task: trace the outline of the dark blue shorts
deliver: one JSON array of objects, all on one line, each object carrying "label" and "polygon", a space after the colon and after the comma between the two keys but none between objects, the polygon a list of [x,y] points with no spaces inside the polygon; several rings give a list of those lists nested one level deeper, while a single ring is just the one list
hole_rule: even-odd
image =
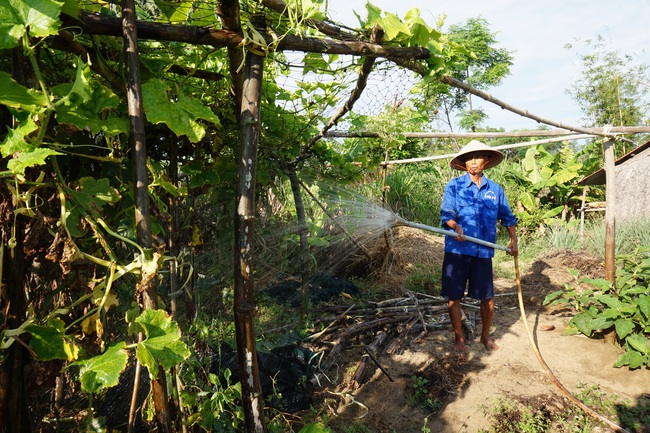
[{"label": "dark blue shorts", "polygon": [[459,300],[464,297],[467,290],[467,297],[479,300],[486,300],[494,297],[492,258],[480,258],[464,255],[449,253],[444,253],[442,272],[442,286],[441,295],[451,300]]}]

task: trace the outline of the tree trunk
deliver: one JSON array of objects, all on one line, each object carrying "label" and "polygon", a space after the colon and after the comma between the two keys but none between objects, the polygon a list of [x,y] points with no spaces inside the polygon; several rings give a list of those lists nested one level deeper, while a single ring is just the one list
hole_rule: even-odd
[{"label": "tree trunk", "polygon": [[[127,85],[127,97],[129,116],[131,123],[131,144],[133,151],[134,190],[135,202],[135,220],[138,238],[138,242],[143,249],[150,250],[152,245],[149,205],[146,159],[146,137],[140,78],[138,46],[138,40],[135,16],[135,0],[123,0],[122,7],[123,38],[126,51]],[[152,392],[158,430],[163,433],[171,432],[166,386],[165,371],[160,366],[156,378],[151,380]],[[142,296],[141,303],[145,309],[157,309],[157,290],[155,282],[155,275],[148,275],[143,273],[137,284],[136,297]]]},{"label": "tree trunk", "polygon": [[264,58],[249,52],[246,57],[246,68],[240,117],[241,131],[241,146],[239,162],[239,172],[236,196],[234,271],[235,304],[234,308],[238,361],[241,379],[242,397],[247,433],[266,433],[266,428],[263,421],[263,397],[260,383],[255,343],[254,322],[255,305],[254,300],[253,257],[253,243],[257,149],[259,136],[261,92]]},{"label": "tree trunk", "polygon": [[288,174],[294,198],[296,209],[300,242],[300,248],[299,255],[301,279],[301,307],[304,314],[309,308],[310,299],[309,296],[309,280],[311,276],[309,265],[309,255],[307,237],[307,228],[305,212],[300,186],[300,182],[297,176],[296,170],[294,165],[288,165]]}]

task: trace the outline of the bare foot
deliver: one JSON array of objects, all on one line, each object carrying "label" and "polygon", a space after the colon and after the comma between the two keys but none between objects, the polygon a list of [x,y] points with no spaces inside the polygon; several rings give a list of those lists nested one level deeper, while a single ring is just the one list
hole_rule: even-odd
[{"label": "bare foot", "polygon": [[454,345],[454,349],[458,352],[463,353],[467,353],[468,351],[468,349],[463,341],[457,341]]},{"label": "bare foot", "polygon": [[488,337],[489,338],[485,338],[481,337],[481,341],[487,350],[495,350],[499,348],[499,346],[495,343]]}]

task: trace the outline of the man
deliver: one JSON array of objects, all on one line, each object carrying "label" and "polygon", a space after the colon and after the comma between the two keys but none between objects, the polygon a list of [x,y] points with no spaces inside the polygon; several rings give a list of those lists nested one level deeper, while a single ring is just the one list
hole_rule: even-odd
[{"label": "man", "polygon": [[513,215],[502,188],[484,174],[484,170],[498,165],[503,159],[503,154],[474,139],[462,148],[450,163],[450,167],[465,171],[465,174],[448,182],[445,188],[441,210],[441,222],[443,227],[453,230],[459,237],[446,236],[442,275],[442,296],[448,297],[448,308],[455,338],[454,348],[460,352],[467,352],[461,321],[462,312],[460,303],[466,292],[469,297],[480,300],[480,306],[482,329],[480,340],[488,350],[495,350],[499,346],[489,337],[494,308],[494,301],[492,257],[495,249],[465,240],[467,235],[495,244],[497,231],[497,221],[507,228],[510,239],[509,246],[510,250],[509,254],[514,256],[518,254],[516,230],[517,218]]}]

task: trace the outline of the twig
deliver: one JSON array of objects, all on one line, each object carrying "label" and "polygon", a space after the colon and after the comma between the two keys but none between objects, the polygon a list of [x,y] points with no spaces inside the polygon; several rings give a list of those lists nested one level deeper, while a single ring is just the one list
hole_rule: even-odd
[{"label": "twig", "polygon": [[383,373],[388,377],[391,382],[394,382],[394,380],[388,371],[380,364],[375,356],[375,355],[369,348],[364,346],[364,349],[369,356],[372,360]]},{"label": "twig", "polygon": [[307,341],[311,341],[316,339],[326,333],[334,324],[335,323],[342,318],[351,310],[355,307],[356,307],[356,304],[354,304],[348,308],[344,313],[336,318],[328,325],[321,331],[306,338],[304,339]]},{"label": "twig", "polygon": [[356,371],[351,382],[351,388],[356,389],[360,386],[366,371],[369,357],[374,360],[378,364],[374,358],[374,353],[378,348],[386,339],[388,335],[385,331],[379,331],[377,335],[373,342],[369,345],[364,347],[365,352],[368,353],[362,356],[360,361],[358,362]]},{"label": "twig", "polygon": [[421,322],[424,328],[424,332],[426,329],[424,318],[421,309],[419,308],[418,301],[412,292],[408,291],[406,292],[409,298],[412,299],[415,304],[416,311]]}]

